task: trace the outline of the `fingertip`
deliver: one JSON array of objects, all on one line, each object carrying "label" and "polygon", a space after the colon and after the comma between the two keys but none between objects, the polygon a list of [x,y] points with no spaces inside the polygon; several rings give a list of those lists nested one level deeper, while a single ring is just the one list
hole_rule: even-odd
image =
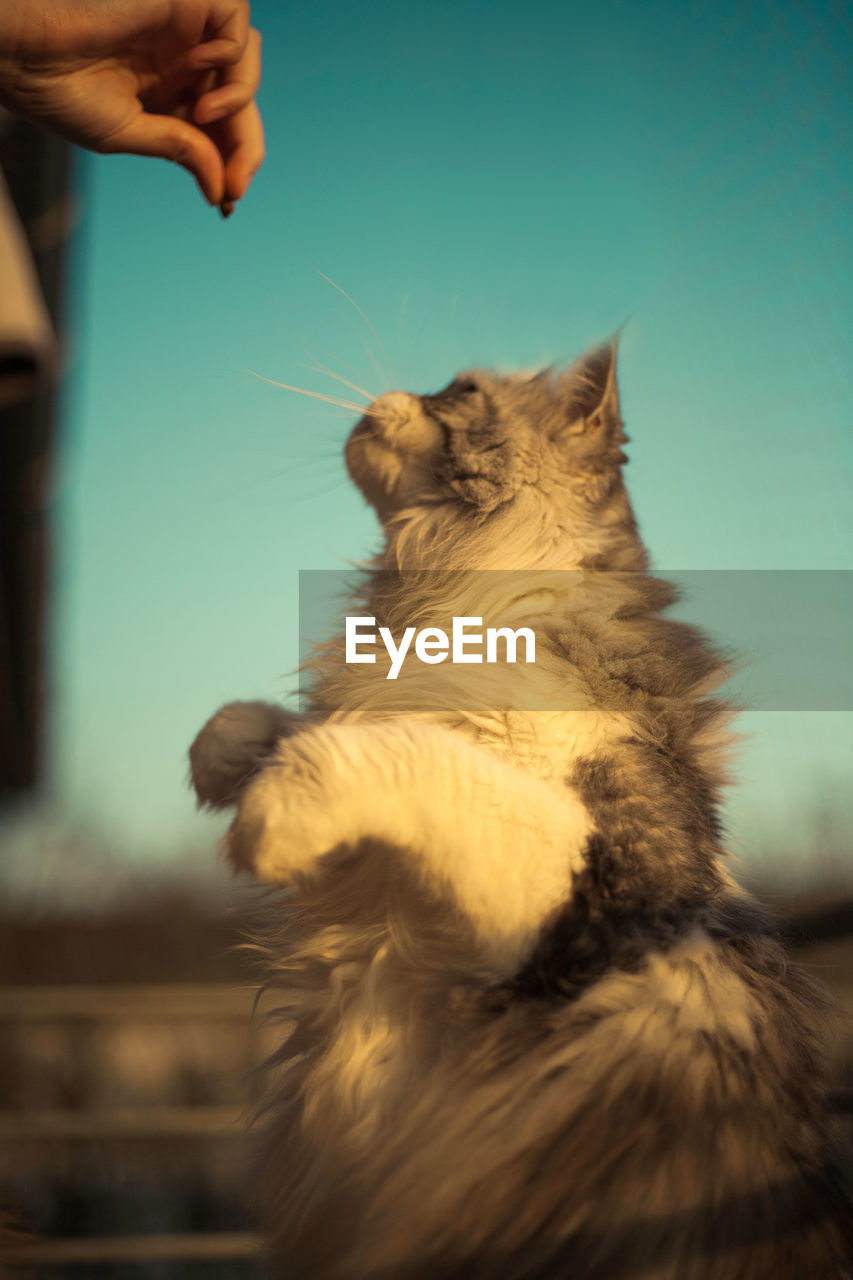
[{"label": "fingertip", "polygon": [[193,131],[196,135],[191,142],[187,138],[187,143],[174,158],[175,163],[186,169],[194,178],[201,194],[207,203],[214,208],[220,204],[225,194],[225,172],[222,158],[218,150],[207,136],[199,131]]},{"label": "fingertip", "polygon": [[228,108],[209,100],[210,95],[205,95],[196,102],[192,112],[193,120],[200,125],[209,125],[224,117],[228,113]]},{"label": "fingertip", "polygon": [[209,206],[213,208],[218,207],[221,203],[221,198],[216,189],[212,187],[197,174],[193,174],[198,189],[202,197]]},{"label": "fingertip", "polygon": [[233,205],[242,200],[248,192],[253,177],[252,173],[242,172],[226,171],[225,188],[225,199]]},{"label": "fingertip", "polygon": [[193,177],[204,200],[212,207],[219,206],[225,194],[225,176],[221,158],[214,147],[210,153],[200,148],[191,152],[188,151],[174,158],[174,162],[181,166]]},{"label": "fingertip", "polygon": [[118,152],[159,157],[177,164],[192,174],[205,200],[212,205],[218,205],[224,196],[225,174],[223,158],[211,139],[200,129],[188,122],[174,117],[141,112],[120,130],[112,134],[104,148],[104,152]]},{"label": "fingertip", "polygon": [[218,185],[211,181],[209,175],[199,172],[193,167],[182,162],[177,162],[189,172],[194,179],[198,190],[207,205],[218,208],[222,199],[222,184]]},{"label": "fingertip", "polygon": [[259,158],[237,157],[226,167],[225,180],[225,196],[233,201],[241,200],[246,194],[253,180],[263,161],[263,154]]},{"label": "fingertip", "polygon": [[233,205],[243,199],[247,192],[251,182],[251,175],[236,174],[231,172],[226,172],[225,189],[225,199]]}]

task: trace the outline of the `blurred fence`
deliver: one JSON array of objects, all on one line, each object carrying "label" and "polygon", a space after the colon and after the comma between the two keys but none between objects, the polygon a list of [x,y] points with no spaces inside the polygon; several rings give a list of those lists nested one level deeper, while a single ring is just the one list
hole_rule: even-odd
[{"label": "blurred fence", "polygon": [[[51,1268],[79,1276],[96,1266],[98,1276],[113,1264],[150,1264],[144,1274],[175,1274],[151,1268],[160,1263],[206,1263],[205,1276],[213,1264],[243,1262],[241,1270],[217,1271],[217,1275],[254,1276],[260,1237],[239,1221],[242,1173],[246,1166],[246,1118],[260,1086],[259,1065],[271,1047],[273,1035],[252,1013],[255,991],[220,983],[143,985],[11,986],[0,989],[0,1083],[3,1095],[0,1123],[0,1197],[36,1226],[37,1239],[11,1235],[0,1244],[0,1265]],[[167,1198],[170,1226],[180,1215],[183,1198],[187,1230],[139,1230],[157,1226],[156,1184],[162,1184],[165,1162],[174,1194]],[[115,1213],[115,1200],[97,1193],[111,1180],[126,1197],[125,1212]],[[51,1187],[79,1209],[51,1214]],[[140,1206],[139,1186],[152,1188],[153,1202]],[[116,1218],[128,1224],[124,1234],[114,1234]],[[126,1201],[137,1201],[136,1222]]]},{"label": "blurred fence", "polygon": [[46,1241],[32,1241],[4,1246],[0,1252],[0,1259],[8,1266],[67,1265],[183,1261],[192,1262],[212,1260],[254,1259],[260,1252],[260,1238],[252,1233],[218,1232],[206,1234],[169,1234],[107,1238],[61,1239]]}]

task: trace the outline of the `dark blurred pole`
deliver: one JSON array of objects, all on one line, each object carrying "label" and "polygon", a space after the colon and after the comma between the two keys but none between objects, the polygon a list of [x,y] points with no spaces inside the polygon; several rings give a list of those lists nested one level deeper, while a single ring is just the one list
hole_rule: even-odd
[{"label": "dark blurred pole", "polygon": [[[47,614],[50,580],[50,510],[59,374],[61,369],[63,302],[67,246],[74,216],[71,192],[72,146],[0,111],[0,167],[10,199],[3,194],[7,227],[5,262],[0,258],[0,312],[6,322],[0,336],[0,801],[31,791],[41,779],[47,723],[45,699]],[[52,323],[43,325],[44,341],[35,343],[22,320],[20,340],[8,321],[22,279],[31,282],[39,294],[31,311]],[[16,234],[32,261],[16,264],[8,254]]]}]

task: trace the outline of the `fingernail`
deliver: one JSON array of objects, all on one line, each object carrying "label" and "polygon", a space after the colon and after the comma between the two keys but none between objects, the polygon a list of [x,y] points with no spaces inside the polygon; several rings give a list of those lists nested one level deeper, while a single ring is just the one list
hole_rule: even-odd
[{"label": "fingernail", "polygon": [[220,212],[223,219],[229,218],[234,211],[235,207],[234,201],[226,197],[221,202],[219,206]]}]

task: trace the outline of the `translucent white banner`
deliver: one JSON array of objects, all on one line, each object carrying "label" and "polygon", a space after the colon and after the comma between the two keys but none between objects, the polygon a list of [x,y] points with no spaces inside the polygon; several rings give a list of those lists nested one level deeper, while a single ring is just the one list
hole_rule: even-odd
[{"label": "translucent white banner", "polygon": [[552,571],[374,572],[321,570],[300,572],[300,696],[304,707],[317,698],[328,711],[346,708],[371,711],[627,709],[715,694],[756,710],[853,710],[853,571],[676,571],[648,574],[589,570]]}]

